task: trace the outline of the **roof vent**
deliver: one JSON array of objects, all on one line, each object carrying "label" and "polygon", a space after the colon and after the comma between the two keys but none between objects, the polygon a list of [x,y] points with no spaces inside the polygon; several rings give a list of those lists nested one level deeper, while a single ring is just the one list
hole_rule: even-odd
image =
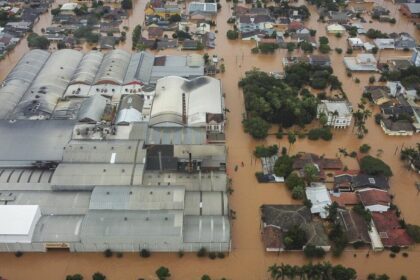
[{"label": "roof vent", "polygon": [[169,220],[168,219],[168,217],[165,217],[165,221]]},{"label": "roof vent", "polygon": [[109,193],[111,192],[106,192],[107,195],[111,194]]},{"label": "roof vent", "polygon": [[149,191],[151,192],[148,194],[152,195],[153,193],[153,191]]},{"label": "roof vent", "polygon": [[126,217],[124,217],[124,221],[127,221],[129,219]]}]

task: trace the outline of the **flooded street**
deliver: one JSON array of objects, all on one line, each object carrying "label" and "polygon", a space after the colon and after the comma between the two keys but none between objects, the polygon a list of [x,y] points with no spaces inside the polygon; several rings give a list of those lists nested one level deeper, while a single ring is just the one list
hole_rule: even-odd
[{"label": "flooded street", "polygon": [[[199,279],[204,273],[215,279],[224,278],[238,280],[254,280],[269,279],[266,268],[274,263],[302,264],[308,262],[301,253],[266,253],[261,242],[259,207],[263,204],[288,204],[295,203],[284,184],[257,184],[254,173],[261,170],[259,162],[255,163],[252,153],[256,145],[273,144],[290,147],[286,137],[280,140],[272,136],[263,141],[256,141],[243,131],[241,124],[244,108],[242,92],[237,85],[240,78],[244,76],[245,72],[255,67],[265,71],[282,71],[282,58],[287,55],[287,50],[278,50],[275,55],[255,55],[250,52],[254,43],[227,40],[225,32],[231,28],[226,22],[231,14],[230,8],[232,4],[221,0],[222,9],[217,18],[217,32],[216,49],[202,52],[215,53],[224,59],[227,72],[219,76],[223,83],[223,90],[226,95],[226,107],[230,110],[226,127],[228,154],[228,172],[232,179],[234,191],[230,198],[230,206],[236,213],[236,219],[232,221],[232,252],[224,259],[199,258],[194,254],[186,254],[182,259],[176,254],[162,253],[154,254],[148,259],[141,258],[138,254],[124,254],[123,258],[105,258],[101,253],[71,253],[63,252],[41,253],[25,253],[23,257],[17,258],[12,254],[0,254],[0,275],[10,280],[23,280],[32,279],[55,280],[65,279],[68,274],[80,273],[88,280],[92,273],[99,271],[105,274],[109,280],[134,280],[139,278],[156,279],[154,270],[163,265],[170,269],[173,280],[182,280]],[[395,153],[396,149],[413,145],[419,140],[418,136],[406,137],[387,137],[371,117],[367,122],[368,134],[362,139],[358,139],[351,128],[335,131],[332,141],[313,141],[298,139],[291,149],[292,154],[300,151],[311,152],[332,157],[338,155],[338,149],[344,147],[350,152],[357,151],[360,145],[366,143],[372,146],[371,154],[376,155],[378,150],[382,150],[381,159],[391,166],[394,175],[390,181],[391,193],[395,195],[395,202],[401,210],[403,218],[409,223],[420,224],[420,198],[413,183],[419,179],[415,174],[407,170],[399,159],[399,152]],[[370,273],[386,273],[394,279],[399,279],[400,275],[405,275],[411,280],[419,279],[420,271],[420,246],[408,249],[409,258],[403,258],[399,253],[396,258],[389,258],[389,251],[378,253],[370,253],[370,258],[366,257],[367,250],[345,251],[340,258],[334,260],[329,253],[324,261],[355,268],[362,280]],[[329,36],[331,50],[339,46],[344,52],[340,55],[332,50],[331,57],[334,72],[339,78],[350,101],[356,106],[359,101],[370,74],[355,74],[351,79],[347,77],[343,62],[347,35],[340,38]],[[397,25],[375,22],[364,24],[365,28],[380,28],[387,32],[409,32],[419,40],[419,31],[396,11],[391,10],[391,14],[397,18]],[[130,27],[126,42],[122,46],[126,51],[131,51],[131,33],[135,25],[143,23],[145,0],[133,1],[135,9],[129,19],[121,25]],[[0,79],[3,79],[27,49],[26,40],[22,40],[13,52],[0,63]],[[325,24],[317,22],[318,16],[313,6],[309,6],[312,16],[306,27],[317,29],[317,36],[325,36]],[[34,30],[39,30],[50,23],[50,14],[42,16]],[[354,158],[342,158],[345,164],[350,168],[358,167]],[[410,55],[404,52],[396,53],[381,53],[381,59],[388,55],[393,56]],[[177,50],[166,50],[161,54],[188,54]],[[243,161],[246,165],[235,172],[234,167]],[[381,5],[394,9],[391,2],[381,2]],[[354,82],[355,76],[361,80],[360,85]],[[303,52],[295,51],[294,56],[300,56]]]}]

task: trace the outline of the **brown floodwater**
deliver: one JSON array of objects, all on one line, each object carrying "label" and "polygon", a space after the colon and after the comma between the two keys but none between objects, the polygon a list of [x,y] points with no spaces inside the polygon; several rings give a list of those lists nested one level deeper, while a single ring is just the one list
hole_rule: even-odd
[{"label": "brown floodwater", "polygon": [[[302,253],[269,254],[264,251],[261,240],[259,207],[263,204],[282,204],[299,203],[293,200],[283,184],[257,184],[254,173],[262,168],[251,156],[256,145],[267,144],[275,144],[288,147],[287,139],[276,139],[273,135],[262,141],[256,141],[242,131],[241,121],[244,111],[243,96],[236,84],[246,71],[256,67],[265,71],[282,71],[282,58],[288,53],[284,50],[279,51],[274,55],[252,55],[250,50],[254,43],[227,40],[225,34],[229,27],[226,21],[230,14],[230,3],[221,0],[222,9],[217,18],[217,49],[208,52],[223,57],[227,72],[220,75],[226,95],[226,107],[230,110],[226,127],[228,154],[229,174],[233,180],[234,193],[230,197],[230,206],[236,213],[237,218],[232,221],[232,241],[233,249],[227,258],[220,260],[201,259],[192,254],[187,254],[182,258],[178,258],[177,254],[154,254],[148,259],[142,259],[136,254],[124,254],[124,258],[105,258],[101,253],[68,253],[64,252],[44,253],[28,253],[18,259],[12,254],[0,253],[0,275],[13,280],[40,279],[64,279],[67,274],[82,273],[87,279],[94,272],[99,271],[107,275],[107,279],[114,280],[136,279],[140,278],[155,279],[154,272],[159,266],[167,266],[173,275],[172,280],[199,279],[204,274],[209,274],[214,280],[223,277],[238,280],[255,280],[268,279],[267,267],[274,263],[302,264],[307,262]],[[338,155],[338,149],[343,147],[349,151],[356,151],[361,144],[366,143],[372,146],[371,154],[376,155],[379,151],[381,158],[391,166],[394,174],[391,180],[391,191],[395,196],[395,202],[401,209],[405,220],[410,223],[420,224],[420,199],[414,186],[419,177],[406,169],[395,152],[399,148],[416,144],[419,140],[418,136],[406,137],[394,137],[386,136],[372,118],[367,121],[368,134],[360,141],[350,129],[335,131],[333,140],[329,142],[321,141],[298,140],[291,148],[292,154],[301,151],[322,154],[331,157]],[[408,249],[409,257],[405,259],[399,255],[394,259],[389,257],[389,252],[371,253],[369,258],[365,257],[368,250],[348,250],[338,259],[326,257],[326,261],[355,268],[362,280],[369,272],[386,273],[394,279],[404,274],[410,279],[420,279],[420,247],[416,246]],[[343,54],[330,53],[335,73],[343,83],[344,90],[352,103],[357,105],[370,74],[357,74],[350,78],[346,76],[343,61]],[[419,34],[406,18],[399,18],[399,12],[391,13],[397,17],[398,24],[394,25],[376,22],[364,24],[365,28],[378,27],[388,32],[401,31],[409,32],[419,40]],[[130,26],[130,34],[123,48],[127,50],[131,49],[131,32],[134,26],[143,22],[144,0],[133,1],[135,9],[125,25]],[[0,78],[3,78],[27,49],[25,43],[1,63]],[[325,24],[318,23],[316,11],[310,6],[312,17],[308,24],[310,28],[317,29],[317,35],[325,35]],[[329,35],[331,49],[339,47],[346,51],[346,35],[339,39]],[[350,168],[357,168],[357,161],[351,158],[343,158],[344,163]],[[405,55],[403,53],[383,52],[380,57]],[[159,53],[172,54],[188,53],[177,50],[168,50]],[[243,161],[246,165],[235,172],[234,167]],[[389,8],[394,7],[390,2],[379,2]],[[354,83],[355,76],[361,80],[360,84]],[[47,17],[38,24],[48,24]]]}]

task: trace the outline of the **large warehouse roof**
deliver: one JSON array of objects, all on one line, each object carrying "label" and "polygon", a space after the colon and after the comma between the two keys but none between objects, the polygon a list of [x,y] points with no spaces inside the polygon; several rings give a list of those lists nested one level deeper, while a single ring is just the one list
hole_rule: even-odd
[{"label": "large warehouse roof", "polygon": [[70,83],[81,83],[90,85],[94,82],[96,74],[102,62],[104,56],[102,52],[96,51],[90,51],[84,55]]},{"label": "large warehouse roof", "polygon": [[30,51],[23,56],[16,65],[13,69],[8,75],[4,81],[6,83],[11,80],[17,79],[22,81],[31,82],[35,79],[36,76],[49,58],[50,54],[49,52],[42,50],[36,49]]},{"label": "large warehouse roof", "polygon": [[175,125],[183,125],[183,106],[185,106],[186,119],[187,123],[184,125],[193,126],[201,126],[206,124],[206,113],[223,114],[222,105],[221,84],[219,80],[209,77],[201,77],[190,80],[176,76],[169,76],[158,80],[156,87],[156,92],[152,107],[150,125],[155,125],[163,123],[171,123]]},{"label": "large warehouse roof", "polygon": [[145,52],[141,52],[132,54],[131,58],[124,80],[124,84],[128,84],[134,82],[149,83],[151,76],[152,69],[154,62],[155,58],[153,54]]},{"label": "large warehouse roof", "polygon": [[182,210],[184,207],[184,200],[185,192],[183,187],[169,186],[171,187],[159,186],[146,187],[122,186],[118,187],[112,186],[107,187],[95,187],[92,194],[89,208],[92,210],[107,210],[105,209],[114,210]]},{"label": "large warehouse roof", "polygon": [[92,189],[96,186],[110,186],[133,185],[142,183],[143,169],[144,168],[143,164],[137,164],[133,166],[133,164],[105,164],[81,163],[77,164],[61,163],[57,167],[52,178],[51,183],[55,188],[70,189],[76,190],[83,189]]},{"label": "large warehouse roof", "polygon": [[37,161],[59,161],[62,159],[63,149],[70,140],[75,122],[68,120],[44,120],[36,121],[26,120],[10,121],[2,120],[0,123],[0,165],[8,165],[8,163],[13,163],[13,166],[26,165],[30,165]]},{"label": "large warehouse roof", "polygon": [[0,205],[0,235],[26,235],[30,234],[31,227],[36,223],[37,216],[39,212],[39,207],[36,205]]},{"label": "large warehouse roof", "polygon": [[112,243],[134,243],[151,241],[156,240],[162,240],[162,238],[177,238],[182,239],[183,215],[182,210],[175,210],[169,211],[165,210],[153,211],[123,211],[101,210],[91,210],[86,216],[82,224],[81,233],[82,243],[89,243],[101,242]]},{"label": "large warehouse roof", "polygon": [[123,50],[118,49],[109,52],[105,55],[97,73],[95,81],[95,84],[111,83],[116,84],[123,84],[125,75],[130,61],[131,55],[127,52]]},{"label": "large warehouse roof", "polygon": [[184,242],[188,243],[215,242],[230,242],[230,225],[227,216],[184,216]]},{"label": "large warehouse roof", "polygon": [[145,151],[141,149],[143,142],[134,140],[107,140],[109,141],[91,140],[86,141],[80,140],[72,140],[64,149],[63,158],[63,162],[70,163],[108,163],[112,164],[129,163],[144,163]]},{"label": "large warehouse roof", "polygon": [[32,115],[37,115],[41,112],[49,116],[53,111],[57,103],[58,99],[62,97],[80,61],[83,55],[82,53],[74,50],[65,49],[53,53],[50,57],[29,88],[16,108],[14,113],[16,118],[29,117]]},{"label": "large warehouse roof", "polygon": [[41,217],[41,218],[35,228],[33,235],[33,242],[75,242],[80,241],[80,230],[81,226],[84,216],[72,215],[49,215]]}]

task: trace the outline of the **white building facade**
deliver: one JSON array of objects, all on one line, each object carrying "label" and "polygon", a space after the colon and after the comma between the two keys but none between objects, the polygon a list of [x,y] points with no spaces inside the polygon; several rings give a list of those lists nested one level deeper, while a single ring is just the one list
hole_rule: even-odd
[{"label": "white building facade", "polygon": [[320,105],[318,105],[317,110],[317,118],[319,118],[323,115],[327,116],[327,121],[326,125],[335,128],[345,128],[351,125],[352,117],[352,108],[351,104],[347,101],[336,101],[322,100]]}]

